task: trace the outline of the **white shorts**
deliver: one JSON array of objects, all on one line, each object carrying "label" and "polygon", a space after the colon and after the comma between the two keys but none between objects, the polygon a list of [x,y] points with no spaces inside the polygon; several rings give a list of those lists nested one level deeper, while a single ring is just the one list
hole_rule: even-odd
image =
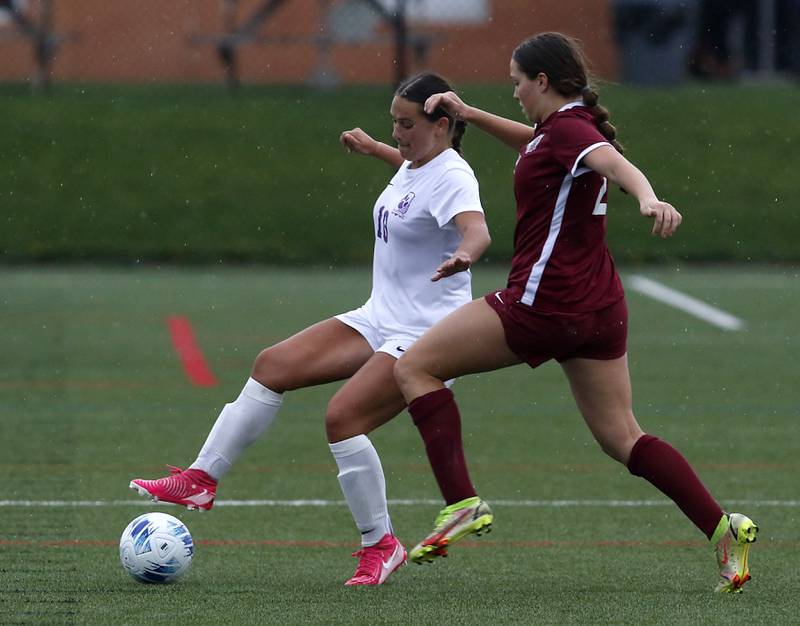
[{"label": "white shorts", "polygon": [[[369,344],[374,352],[383,352],[397,359],[401,357],[404,352],[408,350],[419,337],[411,334],[394,334],[390,336],[385,336],[370,317],[368,307],[363,306],[354,310],[334,316],[335,318],[359,332]],[[449,388],[454,384],[455,378],[444,382],[445,386]]]},{"label": "white shorts", "polygon": [[363,306],[357,309],[335,316],[335,318],[358,331],[366,340],[375,352],[384,352],[398,359],[419,337],[412,334],[394,334],[386,336],[373,320],[367,307]]}]

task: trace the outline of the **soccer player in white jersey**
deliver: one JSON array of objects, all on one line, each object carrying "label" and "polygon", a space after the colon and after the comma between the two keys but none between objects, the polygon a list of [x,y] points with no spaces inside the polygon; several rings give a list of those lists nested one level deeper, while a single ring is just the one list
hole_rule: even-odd
[{"label": "soccer player in white jersey", "polygon": [[315,324],[258,354],[251,375],[237,399],[223,408],[195,462],[186,471],[174,467],[170,476],[154,480],[134,479],[129,486],[143,495],[195,509],[211,509],[217,485],[246,448],[266,430],[280,408],[285,391],[348,379],[327,404],[326,426],[330,448],[338,466],[340,485],[362,538],[358,568],[346,585],[378,585],[406,561],[406,550],[395,537],[388,512],[385,481],[378,454],[366,434],[399,414],[407,406],[392,374],[395,361],[433,324],[472,298],[470,268],[490,243],[476,178],[459,151],[465,124],[440,109],[427,114],[422,106],[431,95],[452,90],[448,83],[435,74],[423,73],[408,80],[396,90],[390,109],[397,148],[378,142],[358,128],[342,133],[341,142],[351,152],[373,156],[399,169],[375,203],[373,214],[374,257],[372,294],[362,307]]}]

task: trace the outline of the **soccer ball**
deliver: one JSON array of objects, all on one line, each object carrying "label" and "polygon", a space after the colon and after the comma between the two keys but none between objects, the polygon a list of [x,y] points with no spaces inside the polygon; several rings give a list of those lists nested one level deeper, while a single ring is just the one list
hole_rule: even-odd
[{"label": "soccer ball", "polygon": [[194,550],[193,541],[188,529],[179,519],[161,512],[151,512],[139,516],[130,522],[122,534],[120,541],[120,558],[123,568],[138,582],[163,583],[173,581],[185,573],[190,567]]}]

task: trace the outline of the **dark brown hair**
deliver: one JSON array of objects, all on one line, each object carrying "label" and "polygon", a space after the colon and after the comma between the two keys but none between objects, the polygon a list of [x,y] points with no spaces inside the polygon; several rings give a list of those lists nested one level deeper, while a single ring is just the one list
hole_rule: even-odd
[{"label": "dark brown hair", "polygon": [[609,121],[609,113],[606,108],[598,104],[599,94],[590,83],[592,77],[588,69],[588,63],[578,40],[556,32],[545,32],[534,36],[520,43],[511,55],[513,59],[528,78],[533,80],[540,73],[547,75],[550,85],[561,95],[568,98],[582,97],[584,105],[588,107],[601,134],[622,154],[624,148],[616,139],[616,129]]},{"label": "dark brown hair", "polygon": [[[395,95],[409,101],[423,105],[429,97],[435,94],[454,90],[445,79],[435,73],[425,72],[411,77],[404,81],[396,90]],[[461,155],[461,142],[466,129],[466,122],[456,119],[441,107],[437,107],[432,113],[428,114],[423,110],[423,114],[428,121],[435,122],[443,117],[448,118],[448,130],[452,129],[451,146]]]}]

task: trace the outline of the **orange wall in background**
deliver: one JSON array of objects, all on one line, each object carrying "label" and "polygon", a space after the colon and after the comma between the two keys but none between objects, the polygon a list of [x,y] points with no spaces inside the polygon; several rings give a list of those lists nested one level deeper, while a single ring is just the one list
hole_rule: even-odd
[{"label": "orange wall in background", "polygon": [[[115,0],[55,0],[55,33],[71,37],[60,47],[52,67],[52,78],[57,81],[182,82],[221,82],[224,73],[213,46],[190,44],[190,36],[223,32],[219,0],[138,0],[132,3]],[[610,0],[492,0],[491,19],[487,24],[450,27],[424,27],[420,29],[434,39],[424,68],[437,71],[457,82],[506,82],[508,73],[508,61],[514,46],[528,35],[547,30],[559,30],[582,39],[596,74],[609,79],[616,75],[616,53],[613,39]],[[311,38],[321,32],[320,0],[288,0],[259,31],[261,36],[285,38],[279,42],[249,43],[239,48],[240,77],[244,83],[306,82],[318,67],[318,52]],[[332,46],[331,67],[344,82],[392,82],[394,49],[389,30],[380,29],[381,43]],[[0,26],[0,80],[27,80],[34,72],[32,44],[24,38],[10,36],[15,30],[7,24]],[[257,0],[241,0],[238,12],[239,22],[261,3]],[[411,64],[411,72],[423,68]]]}]

